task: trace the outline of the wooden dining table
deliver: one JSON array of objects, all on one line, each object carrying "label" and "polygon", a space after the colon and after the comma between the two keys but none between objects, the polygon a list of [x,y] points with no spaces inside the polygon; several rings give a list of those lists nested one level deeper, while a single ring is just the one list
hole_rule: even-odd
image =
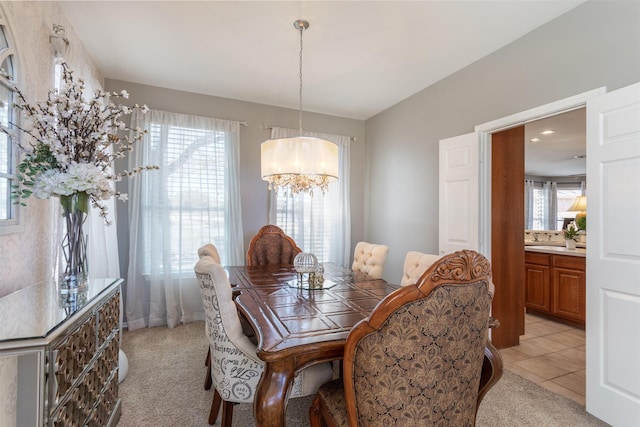
[{"label": "wooden dining table", "polygon": [[238,294],[235,300],[240,313],[255,332],[258,340],[257,354],[265,363],[265,369],[259,384],[254,403],[254,413],[258,427],[281,427],[285,425],[285,401],[288,388],[292,384],[295,373],[311,365],[343,358],[344,347],[348,333],[357,322],[368,316],[379,301],[398,287],[381,279],[374,279],[363,273],[358,273],[333,264],[325,263],[324,281],[322,289],[308,289],[298,287],[297,276],[293,266],[252,266],[228,267],[230,281]]}]

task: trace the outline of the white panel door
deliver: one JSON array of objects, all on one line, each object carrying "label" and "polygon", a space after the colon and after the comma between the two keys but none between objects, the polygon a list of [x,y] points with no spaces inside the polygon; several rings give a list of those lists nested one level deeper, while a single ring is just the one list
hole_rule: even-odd
[{"label": "white panel door", "polygon": [[587,353],[586,410],[613,426],[640,426],[640,83],[598,97],[587,102],[587,195],[588,199],[587,260]]},{"label": "white panel door", "polygon": [[439,141],[439,252],[442,256],[462,249],[478,250],[479,234],[479,205],[478,201],[479,187],[479,142],[477,132],[446,139]]}]

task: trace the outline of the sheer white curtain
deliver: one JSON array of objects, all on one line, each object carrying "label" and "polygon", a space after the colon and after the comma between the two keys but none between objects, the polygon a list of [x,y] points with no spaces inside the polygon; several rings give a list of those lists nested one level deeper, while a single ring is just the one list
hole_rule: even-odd
[{"label": "sheer white curtain", "polygon": [[529,230],[533,228],[534,212],[534,180],[525,180],[524,196],[525,202],[525,229]]},{"label": "sheer white curtain", "polygon": [[543,189],[545,201],[544,206],[545,206],[544,225],[544,230],[555,230],[557,221],[557,183],[548,181],[543,184]]},{"label": "sheer white curtain", "polygon": [[158,170],[144,172],[129,180],[129,213],[130,219],[129,268],[126,286],[126,314],[129,329],[167,324],[170,328],[181,322],[204,319],[204,312],[199,288],[193,272],[198,248],[205,243],[216,244],[224,265],[236,265],[244,263],[239,182],[239,122],[151,110],[146,114],[135,112],[132,118],[132,127],[146,130],[145,140],[136,145],[129,158],[129,169],[146,165],[158,165]]},{"label": "sheer white curtain", "polygon": [[[275,191],[271,191],[269,210],[269,222],[282,228],[304,251],[314,253],[320,262],[331,262],[341,265],[348,266],[351,254],[350,199],[350,148],[351,138],[347,136],[335,135],[303,131],[303,136],[316,137],[336,143],[339,148],[339,176],[338,180],[330,184],[328,192],[323,196],[320,190],[315,190],[312,197],[307,194],[299,194],[292,197],[281,192],[276,195]],[[300,136],[299,130],[293,129],[274,127],[271,133],[272,139]]]}]

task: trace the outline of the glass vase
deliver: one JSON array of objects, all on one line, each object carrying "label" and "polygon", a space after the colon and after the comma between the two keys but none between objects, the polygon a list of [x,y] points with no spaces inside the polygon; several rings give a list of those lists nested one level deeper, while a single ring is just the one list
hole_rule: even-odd
[{"label": "glass vase", "polygon": [[88,276],[87,243],[87,237],[84,231],[84,225],[88,213],[89,205],[89,196],[84,192],[79,192],[68,196],[60,196],[60,201],[62,208],[62,216],[64,224],[64,231],[59,260],[59,286],[61,290],[78,289],[86,289]]}]

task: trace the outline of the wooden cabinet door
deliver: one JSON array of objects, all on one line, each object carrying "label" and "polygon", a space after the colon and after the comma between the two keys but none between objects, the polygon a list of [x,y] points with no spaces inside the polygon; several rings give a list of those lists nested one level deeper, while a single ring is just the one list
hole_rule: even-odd
[{"label": "wooden cabinet door", "polygon": [[550,286],[550,267],[546,266],[531,264],[525,264],[525,281],[526,285],[525,290],[525,304],[527,308],[540,311],[549,312],[550,308],[550,294],[549,290]]},{"label": "wooden cabinet door", "polygon": [[551,312],[553,314],[584,323],[585,319],[585,293],[586,276],[584,271],[555,267],[553,271],[553,294]]}]

